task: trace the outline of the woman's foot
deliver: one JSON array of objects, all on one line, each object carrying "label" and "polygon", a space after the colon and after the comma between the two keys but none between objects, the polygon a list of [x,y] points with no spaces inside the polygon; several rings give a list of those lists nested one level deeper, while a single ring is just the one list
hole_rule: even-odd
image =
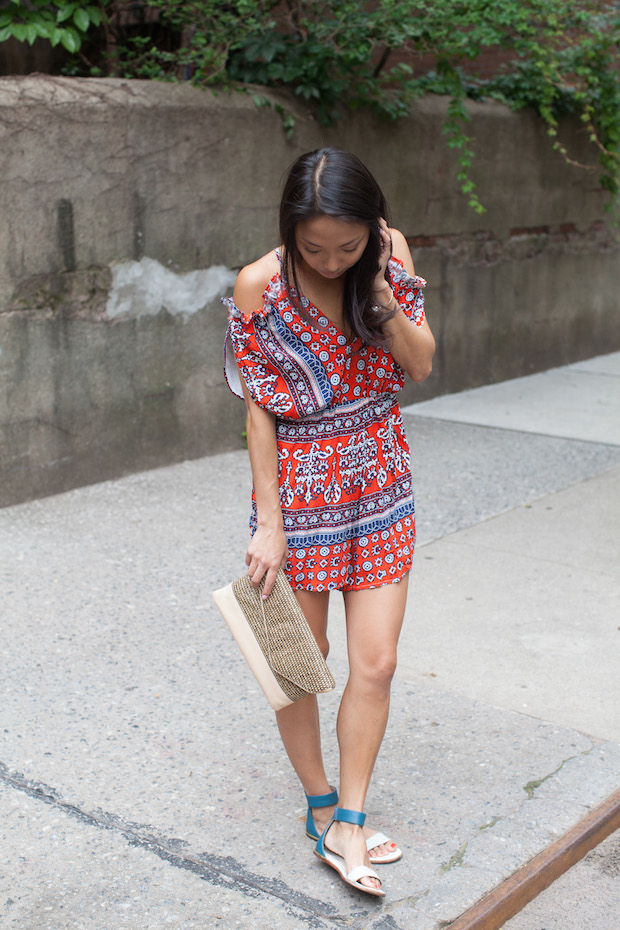
[{"label": "woman's foot", "polygon": [[[319,835],[323,833],[333,816],[334,806],[323,808],[312,808],[313,819]],[[378,859],[384,856],[394,855],[398,847],[394,842],[387,842],[371,848],[368,852],[369,857]],[[364,837],[364,841],[368,839],[377,832],[365,826],[360,829]],[[340,823],[333,826],[338,827],[342,826]],[[332,835],[332,830],[330,830],[330,838]],[[335,848],[334,852],[339,852]]]},{"label": "woman's foot", "polygon": [[[360,866],[370,867],[369,856],[366,847],[366,840],[364,828],[350,823],[335,822],[331,825],[327,834],[323,840],[326,850],[334,853],[344,859],[345,867],[345,873],[349,875]],[[368,875],[364,875],[358,880],[358,884],[370,889],[381,891],[381,882],[378,878]]]}]

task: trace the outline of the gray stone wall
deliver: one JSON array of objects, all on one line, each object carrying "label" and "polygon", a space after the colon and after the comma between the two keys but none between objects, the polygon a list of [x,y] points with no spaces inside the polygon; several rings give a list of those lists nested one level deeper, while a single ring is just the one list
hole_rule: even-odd
[{"label": "gray stone wall", "polygon": [[[277,244],[277,207],[282,176],[297,154],[329,142],[356,151],[378,177],[392,206],[394,224],[409,237],[417,271],[428,280],[427,307],[438,345],[435,371],[427,383],[407,387],[407,402],[531,372],[620,348],[617,277],[618,242],[605,221],[596,173],[567,164],[552,150],[544,129],[531,113],[513,114],[497,104],[471,105],[476,155],[474,174],[487,212],[480,217],[471,211],[455,186],[453,157],[440,132],[446,101],[440,98],[421,99],[408,119],[391,126],[359,113],[329,132],[299,108],[294,138],[285,140],[278,115],[242,94],[214,94],[186,86],[146,82],[29,76],[0,78],[0,149],[2,164],[0,244],[0,505],[242,445],[244,405],[230,394],[222,380],[221,351],[226,316],[218,298],[230,290],[236,269]],[[560,131],[576,161],[593,161],[579,124],[567,123]]]}]

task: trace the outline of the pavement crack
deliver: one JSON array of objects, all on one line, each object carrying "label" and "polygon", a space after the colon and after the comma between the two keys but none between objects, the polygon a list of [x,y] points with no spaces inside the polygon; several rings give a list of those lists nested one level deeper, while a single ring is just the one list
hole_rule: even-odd
[{"label": "pavement crack", "polygon": [[54,788],[43,783],[28,779],[21,773],[11,772],[7,766],[0,762],[0,782],[64,813],[85,825],[114,832],[122,836],[132,846],[147,850],[172,866],[192,873],[211,884],[237,890],[245,895],[253,898],[265,895],[280,899],[299,921],[312,930],[328,930],[328,927],[348,927],[352,923],[347,916],[337,913],[332,906],[289,887],[281,881],[252,873],[232,857],[224,857],[208,853],[193,854],[181,851],[186,842],[176,838],[160,837],[150,832],[147,826],[124,821],[116,815],[100,810],[89,812],[64,800]]},{"label": "pavement crack", "polygon": [[481,834],[494,827],[503,817],[497,816],[480,826],[477,830],[477,834]]},{"label": "pavement crack", "polygon": [[539,779],[535,779],[531,780],[523,786],[523,790],[526,792],[527,800],[531,800],[534,798],[536,790],[542,785],[561,771],[564,766],[580,756],[587,755],[592,751],[592,748],[586,751],[578,753],[564,760],[558,765],[556,769]]},{"label": "pavement crack", "polygon": [[462,866],[468,845],[467,840],[450,858],[448,862],[440,867],[441,874],[444,874],[454,868]]}]

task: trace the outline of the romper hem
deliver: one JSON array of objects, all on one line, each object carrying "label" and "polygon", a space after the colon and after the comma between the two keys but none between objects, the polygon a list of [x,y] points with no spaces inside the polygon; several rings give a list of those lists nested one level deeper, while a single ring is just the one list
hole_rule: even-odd
[{"label": "romper hem", "polygon": [[373,590],[393,584],[398,583],[406,579],[412,567],[411,563],[408,569],[398,576],[375,583],[366,584],[333,588],[312,588],[305,586],[296,586],[287,575],[291,587],[293,591],[304,590],[313,593],[329,593],[339,591],[343,593],[359,590]]}]

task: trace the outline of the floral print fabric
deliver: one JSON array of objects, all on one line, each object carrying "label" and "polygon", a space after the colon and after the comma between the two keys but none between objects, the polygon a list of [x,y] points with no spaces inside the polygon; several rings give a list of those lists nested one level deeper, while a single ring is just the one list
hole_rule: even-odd
[{"label": "floral print fabric", "polygon": [[[303,318],[291,303],[289,285],[277,274],[265,290],[263,307],[251,314],[243,314],[230,298],[225,299],[229,314],[225,369],[230,388],[241,397],[240,374],[255,402],[276,414],[280,497],[289,552],[286,572],[293,588],[316,591],[370,588],[401,579],[410,570],[415,538],[414,507],[409,452],[397,400],[406,376],[386,348],[366,346],[358,339],[350,341],[315,307],[303,297],[300,301],[309,319]],[[397,260],[389,259],[389,276],[396,299],[415,326],[424,323],[423,279],[409,276]],[[249,526],[256,528],[256,509],[254,501]]]}]

